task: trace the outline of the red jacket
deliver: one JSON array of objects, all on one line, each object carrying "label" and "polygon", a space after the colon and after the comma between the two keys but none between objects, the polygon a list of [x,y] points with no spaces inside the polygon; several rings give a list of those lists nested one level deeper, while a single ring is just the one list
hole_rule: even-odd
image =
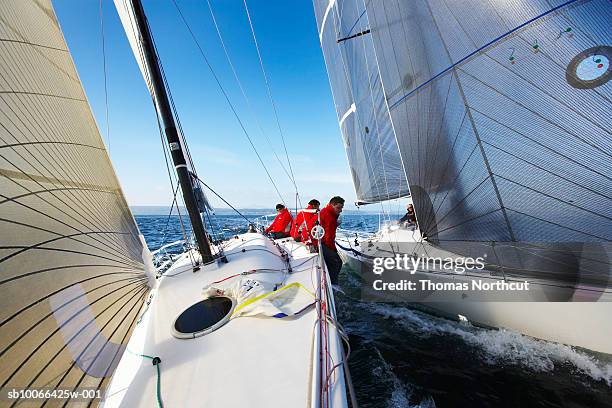
[{"label": "red jacket", "polygon": [[[299,236],[301,236],[301,241],[306,242],[310,237],[310,232],[314,226],[317,219],[317,215],[315,211],[313,206],[308,205],[306,209],[311,211],[300,211],[297,215],[293,222],[290,235],[295,239]],[[307,225],[304,227],[304,223]]]},{"label": "red jacket", "polygon": [[331,249],[336,251],[335,241],[336,231],[338,225],[337,221],[338,215],[335,211],[332,206],[328,204],[327,206],[320,211],[320,224],[324,229],[325,233],[322,239],[322,244]]},{"label": "red jacket", "polygon": [[266,233],[273,232],[284,232],[289,233],[291,226],[292,217],[290,213],[286,207],[276,216],[272,223],[265,231]]}]

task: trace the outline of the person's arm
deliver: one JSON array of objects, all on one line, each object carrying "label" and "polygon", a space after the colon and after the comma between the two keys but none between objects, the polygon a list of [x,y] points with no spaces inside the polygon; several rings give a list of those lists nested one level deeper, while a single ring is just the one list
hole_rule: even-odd
[{"label": "person's arm", "polygon": [[400,218],[399,223],[403,223],[409,220],[409,218],[410,218],[408,213],[407,213],[402,217]]},{"label": "person's arm", "polygon": [[268,233],[273,229],[278,221],[279,217],[279,215],[276,215],[274,219],[270,226],[266,228],[265,232]]}]

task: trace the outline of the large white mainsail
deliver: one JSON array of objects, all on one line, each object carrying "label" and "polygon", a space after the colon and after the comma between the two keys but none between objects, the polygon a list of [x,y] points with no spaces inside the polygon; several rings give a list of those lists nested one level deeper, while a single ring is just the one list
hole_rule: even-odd
[{"label": "large white mainsail", "polygon": [[146,271],[152,267],[146,246],[131,214],[109,159],[50,1],[7,0],[0,2],[0,284],[0,386],[22,388],[45,387],[52,388],[101,387],[105,385],[122,355],[148,289]]}]

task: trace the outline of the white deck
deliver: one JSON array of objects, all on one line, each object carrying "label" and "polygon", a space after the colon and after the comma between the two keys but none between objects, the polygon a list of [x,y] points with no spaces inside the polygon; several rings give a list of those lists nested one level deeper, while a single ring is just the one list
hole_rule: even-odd
[{"label": "white deck", "polygon": [[[104,407],[156,407],[157,374],[151,360],[137,355],[142,354],[161,357],[161,397],[165,407],[305,407],[318,406],[312,397],[313,380],[318,362],[314,355],[316,310],[311,308],[295,318],[237,317],[214,332],[194,339],[178,339],[172,336],[172,326],[177,316],[184,310],[202,299],[202,288],[211,282],[245,271],[260,268],[285,269],[286,265],[272,241],[259,234],[245,234],[228,241],[224,248],[230,263],[208,265],[194,273],[186,253],[160,278],[150,306],[137,326],[107,391]],[[307,252],[306,248],[290,240],[280,243],[290,255],[290,261],[294,271],[286,276],[285,284],[299,282],[314,293],[316,280],[314,264],[318,259]],[[334,371],[330,406],[337,407],[347,406],[342,366]],[[335,362],[342,361],[340,343],[334,328],[330,325],[330,354]],[[248,276],[257,279],[259,274],[253,274]]]}]

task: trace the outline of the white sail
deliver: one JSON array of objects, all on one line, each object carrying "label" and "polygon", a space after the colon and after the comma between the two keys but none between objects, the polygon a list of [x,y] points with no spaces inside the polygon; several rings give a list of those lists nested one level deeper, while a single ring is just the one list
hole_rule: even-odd
[{"label": "white sail", "polygon": [[612,128],[609,114],[611,91],[609,62],[612,38],[609,27],[612,16],[612,5],[607,0],[567,1],[465,1],[458,5],[442,0],[420,0],[408,3],[375,0],[368,2],[367,9],[387,97],[420,223],[423,229],[442,240],[573,242],[604,242],[612,240]]},{"label": "white sail", "polygon": [[[578,282],[606,287],[610,281],[610,259],[612,255],[612,124],[610,120],[612,36],[608,26],[612,18],[612,4],[605,0],[541,0],[533,1],[469,0],[456,3],[440,0],[420,0],[408,2],[365,1],[362,13],[350,13],[351,21],[324,35],[346,38],[356,33],[353,27],[367,28],[361,36],[344,42],[371,37],[390,115],[421,231],[430,243],[465,256],[486,256],[493,267],[501,270],[550,274],[572,285]],[[337,12],[345,20],[346,5],[334,1],[314,7],[329,25]],[[353,161],[348,155],[355,173],[366,173],[371,165],[364,157]],[[335,95],[341,87],[332,80]],[[330,78],[338,70],[330,70]]]},{"label": "white sail", "polygon": [[366,11],[363,2],[326,0],[315,0],[314,3],[320,40],[331,84],[335,105],[354,184],[358,199],[363,202],[376,202],[401,197],[409,194],[408,186],[379,74],[371,36],[366,34],[369,28],[367,17],[359,18]]},{"label": "white sail", "polygon": [[105,385],[121,356],[148,289],[145,269],[152,266],[147,256],[148,252],[126,202],[111,164],[50,1],[7,0],[0,2],[0,168],[0,348],[0,386],[23,388],[43,387],[56,388],[100,387]]}]

